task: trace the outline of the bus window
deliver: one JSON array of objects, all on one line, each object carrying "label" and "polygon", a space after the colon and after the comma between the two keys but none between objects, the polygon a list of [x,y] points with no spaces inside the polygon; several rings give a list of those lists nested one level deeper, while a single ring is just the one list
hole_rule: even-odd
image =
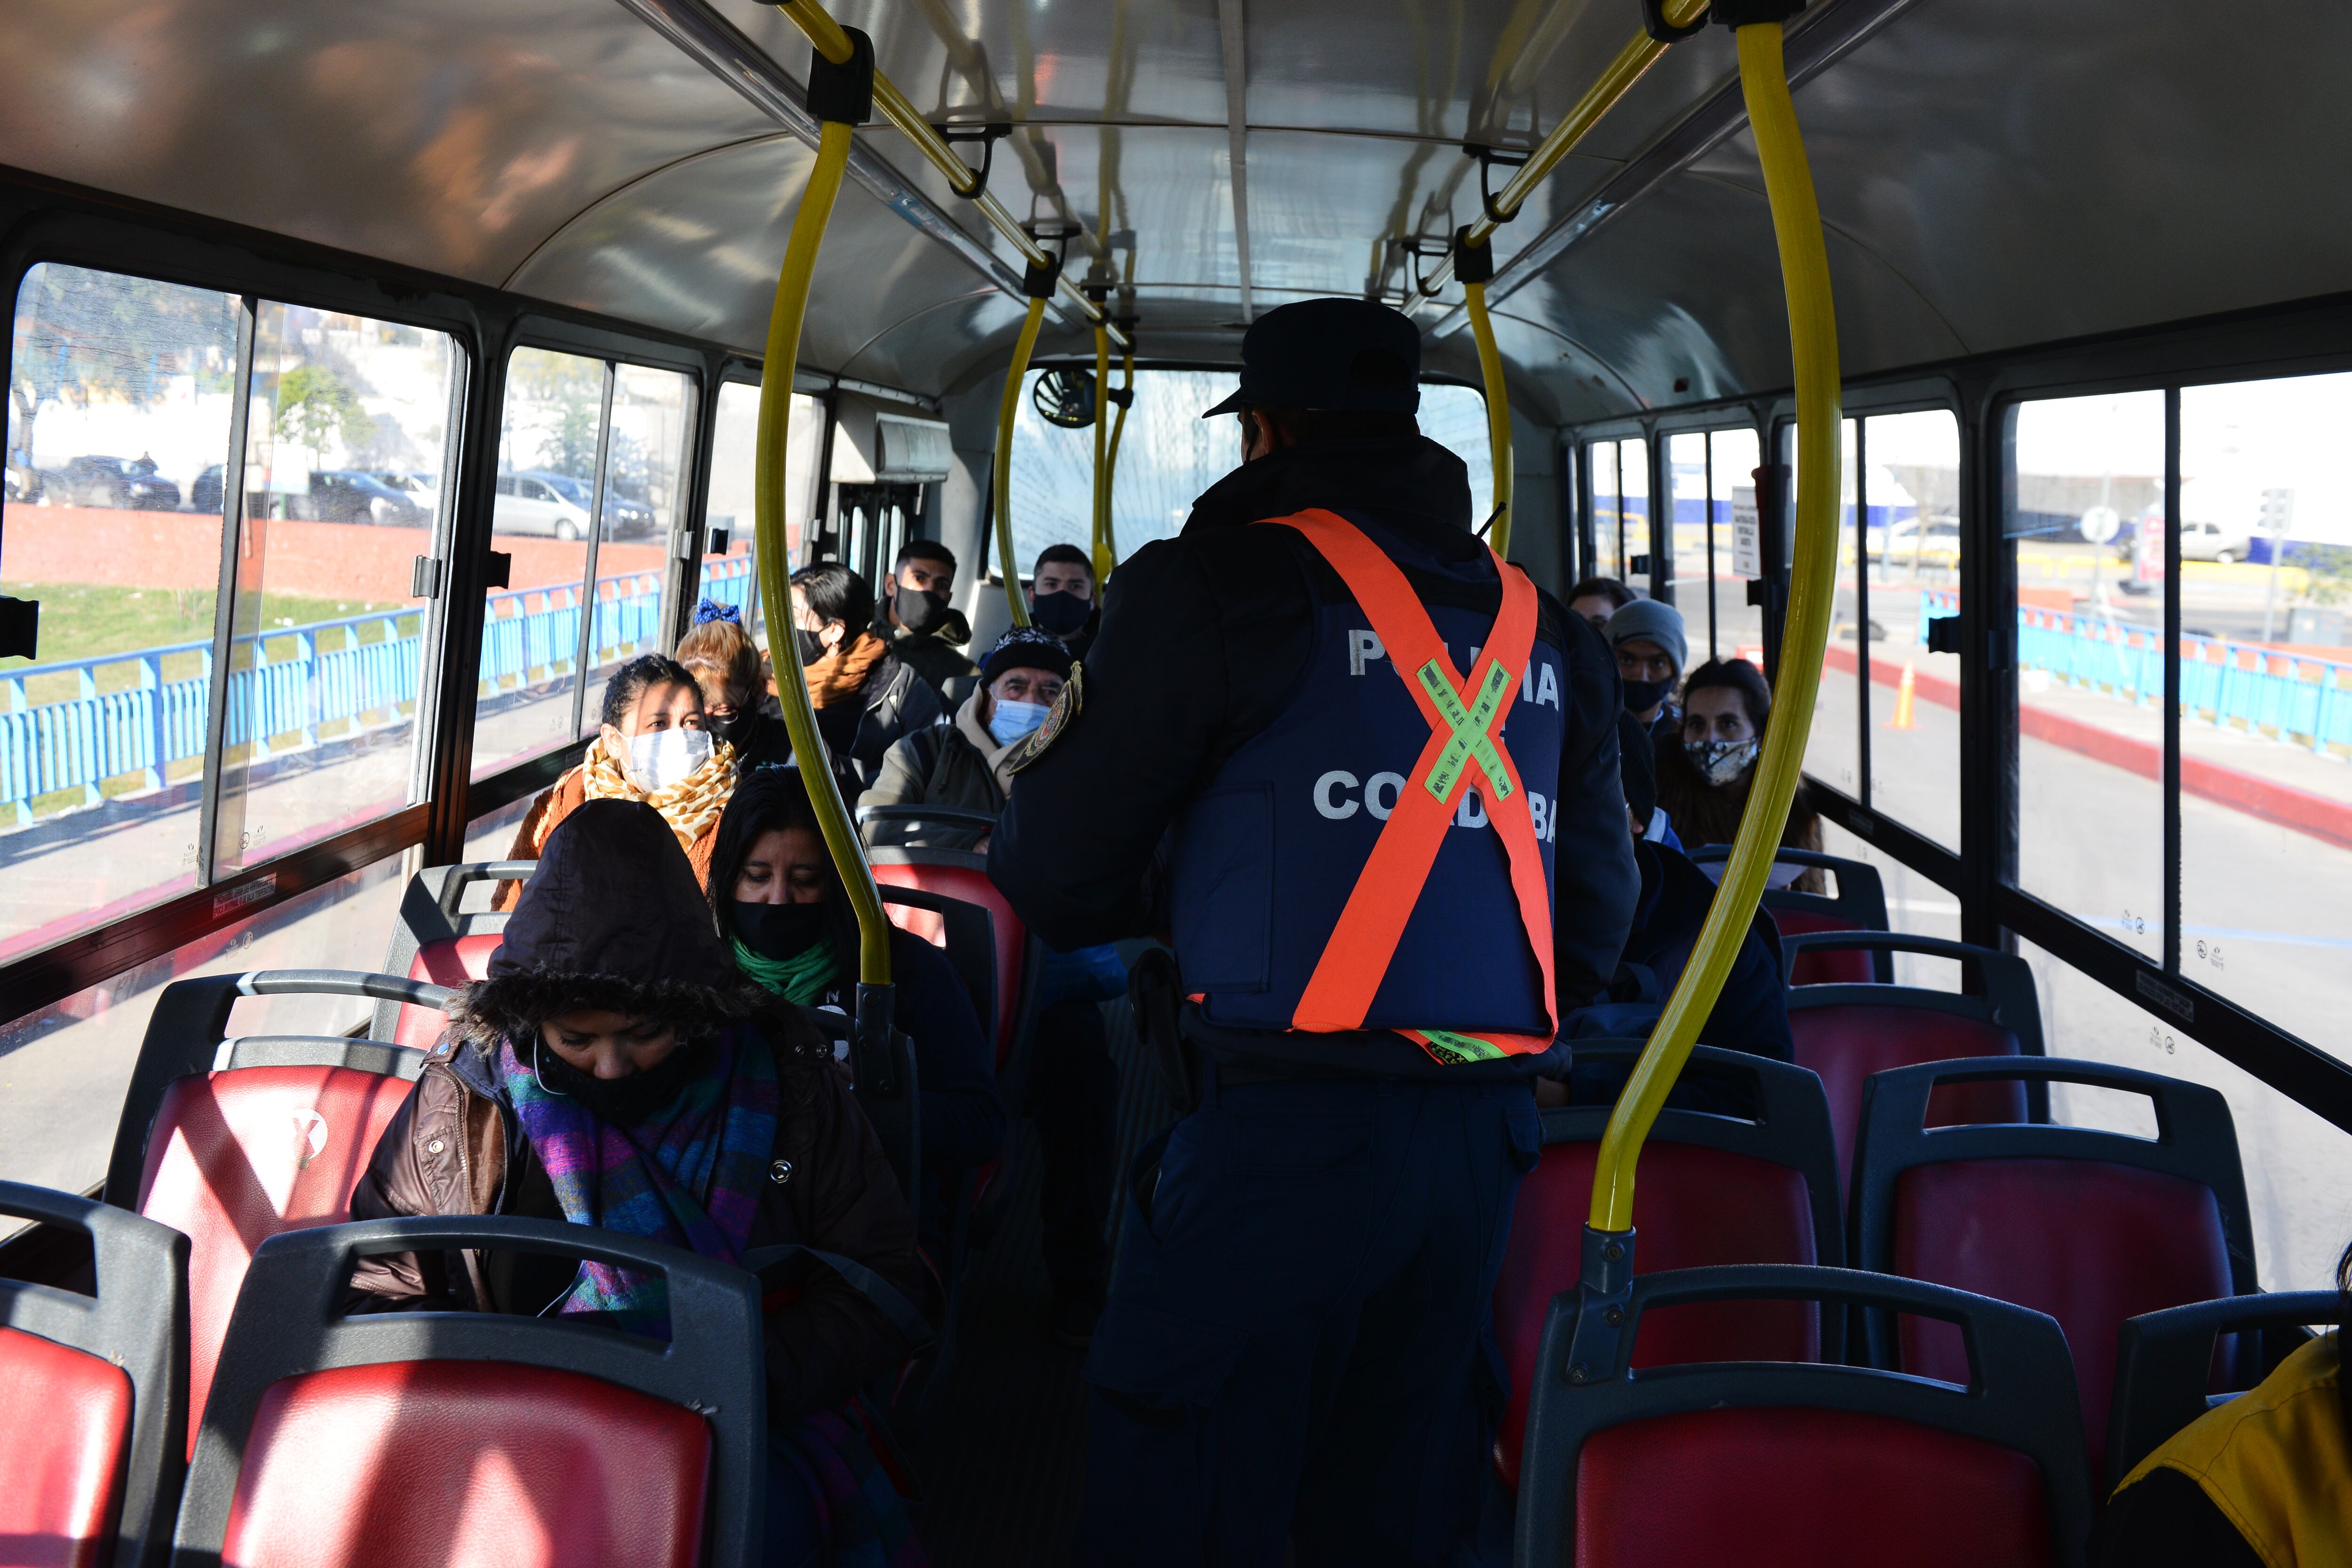
[{"label": "bus window", "polygon": [[6,595],[40,603],[37,658],[0,662],[6,712],[0,716],[0,823],[10,835],[8,896],[0,905],[0,957],[15,958],[196,885],[204,816],[204,761],[215,699],[211,675],[223,552],[223,487],[237,369],[239,300],[224,293],[43,262],[26,271],[15,305],[0,574]]},{"label": "bus window", "polygon": [[2012,500],[2004,525],[2015,565],[2018,595],[2019,857],[2021,889],[2153,959],[2164,952],[2162,538],[2152,555],[2137,549],[2137,523],[2152,508],[2161,519],[2166,454],[2162,392],[2022,403],[2014,412]]},{"label": "bus window", "polygon": [[1651,593],[1653,579],[1648,571],[1635,571],[1635,560],[1651,553],[1647,442],[1638,437],[1617,442],[1618,513],[1620,577],[1645,597]]},{"label": "bus window", "polygon": [[1860,487],[1857,517],[1865,560],[1861,581],[1867,596],[1869,679],[1862,695],[1867,710],[1871,805],[1955,851],[1959,847],[1959,655],[1929,651],[1926,638],[1931,619],[1958,614],[1961,563],[1958,508],[1959,439],[1957,419],[1948,411],[1934,410],[1865,418],[1852,466]]},{"label": "bus window", "polygon": [[[1233,393],[1231,372],[1147,370],[1138,372],[1114,479],[1112,515],[1115,540],[1122,558],[1151,540],[1175,536],[1189,516],[1193,498],[1241,464],[1239,425],[1231,416],[1203,421],[1200,414]],[[1014,564],[1024,575],[1041,550],[1058,542],[1088,547],[1092,537],[1093,426],[1066,428],[1051,424],[1036,410],[1034,386],[1050,371],[1033,374],[1030,394],[1019,399],[1015,420],[1011,485]],[[1433,383],[1423,384],[1417,421],[1423,433],[1456,454],[1469,468],[1473,526],[1485,524],[1492,509],[1492,464],[1484,397],[1475,388]]]},{"label": "bus window", "polygon": [[1756,431],[1747,427],[1709,432],[1707,436],[1708,505],[1711,521],[1713,602],[1712,652],[1717,658],[1745,657],[1761,664],[1764,646],[1762,606],[1750,604],[1736,552],[1735,518],[1755,512],[1753,472],[1761,462]]},{"label": "bus window", "polygon": [[[394,854],[0,1027],[0,1179],[82,1192],[103,1179],[124,1096],[156,994],[172,980],[261,968],[369,968],[381,961],[404,880],[404,855]],[[230,1034],[341,1034],[367,1022],[372,1003],[313,994],[241,1000],[230,1018]],[[0,1237],[23,1227],[21,1222],[0,1217]]]},{"label": "bus window", "polygon": [[1593,530],[1594,557],[1592,575],[1622,579],[1625,568],[1619,488],[1617,443],[1601,441],[1586,447],[1591,481],[1591,503]]},{"label": "bus window", "polygon": [[[1854,421],[1846,420],[1841,429],[1842,494],[1837,574],[1830,637],[1824,651],[1822,679],[1808,742],[1805,768],[1810,774],[1864,804],[1869,803],[1862,774],[1860,734],[1866,721],[1863,702],[1861,667],[1864,628],[1860,625],[1859,552],[1854,525]],[[1800,472],[1792,430],[1783,431],[1792,477]]]},{"label": "bus window", "polygon": [[444,480],[459,362],[447,334],[264,300],[257,308],[242,517],[231,613],[230,717],[221,767],[215,865],[221,872],[249,865],[394,809],[419,796],[417,710],[433,605],[410,594],[415,558],[436,555],[446,509]]},{"label": "bus window", "polygon": [[[728,531],[726,552],[704,555],[700,595],[738,606],[756,637],[764,628],[764,612],[755,572],[755,521],[756,432],[760,389],[756,384],[728,381],[717,393],[710,474],[704,523],[707,530]],[[785,480],[787,544],[792,565],[801,564],[804,528],[814,515],[816,500],[816,458],[821,447],[825,409],[817,398],[798,393],[792,395]]]},{"label": "bus window", "polygon": [[2352,375],[2338,374],[2186,388],[2179,395],[2181,697],[2179,973],[2340,1058],[2352,1052],[2352,910],[2343,894],[2352,874],[2352,649],[2346,644],[2346,610],[2352,605],[2352,465],[2343,437],[2352,420]]},{"label": "bus window", "polygon": [[677,518],[677,491],[687,467],[695,399],[690,377],[677,372],[623,363],[614,366],[601,532],[593,566],[596,616],[588,664],[588,688],[577,722],[582,735],[598,729],[603,681],[621,662],[660,647],[664,580],[679,561],[667,544]]},{"label": "bus window", "polygon": [[509,585],[490,591],[481,647],[472,773],[478,778],[573,739],[580,685],[580,607],[590,565],[590,510],[605,409],[606,367],[596,360],[526,346],[515,350],[508,365],[491,547],[510,556]]},{"label": "bus window", "polygon": [[1666,509],[1671,552],[1673,601],[1685,620],[1690,663],[1695,666],[1711,657],[1714,639],[1708,595],[1710,564],[1707,550],[1706,501],[1706,435],[1694,432],[1667,437],[1669,498]]}]

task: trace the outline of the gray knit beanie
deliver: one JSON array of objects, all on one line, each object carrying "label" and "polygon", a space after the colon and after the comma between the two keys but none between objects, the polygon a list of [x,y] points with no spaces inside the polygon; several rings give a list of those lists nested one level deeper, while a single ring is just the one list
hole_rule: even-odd
[{"label": "gray knit beanie", "polygon": [[1687,646],[1684,620],[1673,606],[1654,599],[1639,599],[1614,611],[1605,626],[1604,636],[1612,649],[1630,640],[1648,640],[1664,649],[1671,659],[1677,678],[1687,669]]}]

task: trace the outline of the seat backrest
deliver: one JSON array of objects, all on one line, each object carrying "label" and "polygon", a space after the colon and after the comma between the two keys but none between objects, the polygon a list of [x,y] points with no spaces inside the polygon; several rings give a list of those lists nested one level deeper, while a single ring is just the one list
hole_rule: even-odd
[{"label": "seat backrest", "polygon": [[92,1239],[98,1295],[0,1279],[0,1555],[11,1563],[110,1563],[119,1568],[156,1568],[163,1560],[180,1476],[185,1422],[186,1239],[163,1226],[79,1196],[0,1181],[0,1214],[82,1232]]},{"label": "seat backrest", "polygon": [[[499,944],[509,914],[503,910],[462,910],[467,891],[479,884],[527,880],[536,867],[535,860],[461,863],[425,868],[412,877],[403,893],[384,963],[384,972],[454,987],[485,977],[488,958]],[[380,1002],[371,1030],[372,1037],[426,1049],[437,1042],[445,1020],[430,1008]]]},{"label": "seat backrest", "polygon": [[[1843,1258],[1839,1199],[1827,1108],[1814,1075],[1781,1063],[1735,1052],[1696,1047],[1683,1079],[1726,1081],[1756,1113],[1753,1121],[1673,1109],[1662,1110],[1643,1147],[1633,1204],[1642,1267],[1652,1271],[1734,1263],[1812,1263]],[[1597,1152],[1609,1106],[1573,1106],[1545,1110],[1543,1156],[1520,1185],[1494,1300],[1495,1330],[1508,1375],[1510,1397],[1495,1454],[1506,1484],[1517,1486],[1528,1394],[1552,1297],[1577,1286]],[[1704,1361],[1840,1359],[1843,1346],[1842,1319],[1823,1326],[1806,1303],[1747,1301],[1688,1307],[1660,1313],[1633,1352],[1637,1367]],[[1638,1043],[1578,1042],[1578,1061],[1633,1060]]]},{"label": "seat backrest", "polygon": [[188,1237],[189,1409],[201,1418],[219,1345],[248,1262],[258,1244],[280,1231],[347,1220],[352,1192],[383,1130],[406,1098],[425,1060],[422,1053],[379,1042],[332,1037],[259,1037],[208,1040],[243,982],[250,994],[283,994],[267,973],[173,983],[159,997],[133,1076],[110,1167],[106,1200],[172,1227]]},{"label": "seat backrest", "polygon": [[1019,1025],[1027,958],[1028,939],[1025,926],[987,877],[984,858],[961,851],[876,847],[867,852],[877,882],[936,893],[983,909],[989,915],[995,958],[993,1037],[1000,1068],[1009,1058]]},{"label": "seat backrest", "polygon": [[[983,1027],[993,1037],[1000,1016],[996,997],[998,964],[993,917],[984,906],[925,889],[889,883],[877,885],[891,923],[941,949],[958,975]],[[992,1040],[998,1049],[999,1066],[1009,1043]]]},{"label": "seat backrest", "polygon": [[[764,1436],[759,1287],[750,1273],[591,1226],[491,1217],[373,1222],[275,1237],[256,1254],[229,1331],[181,1510],[173,1563],[236,1563],[256,1568],[405,1568],[428,1564],[741,1568],[746,1563]],[[664,1276],[670,1303],[668,1341],[530,1318],[436,1312],[335,1318],[354,1264],[363,1256],[459,1247],[589,1258]]]},{"label": "seat backrest", "polygon": [[[1622,1295],[1562,1297],[1546,1327],[1519,1498],[1516,1562],[1612,1568],[1678,1568],[1690,1563],[1766,1560],[1835,1568],[2080,1564],[2093,1510],[2064,1340],[2039,1313],[1946,1289],[1836,1269],[1761,1265],[1638,1275]],[[1634,1371],[1632,1351],[1646,1311],[1738,1300],[1817,1301],[1826,1319],[1853,1304],[1927,1315],[1962,1325],[1974,1357],[1958,1387],[1863,1368],[1801,1363],[1710,1363]],[[1607,1311],[1622,1313],[1622,1331],[1600,1324]]]},{"label": "seat backrest", "polygon": [[[2110,1398],[2104,1491],[2110,1494],[2139,1462],[2207,1411],[2259,1383],[2304,1339],[2303,1326],[2337,1323],[2342,1310],[2341,1299],[2332,1290],[2238,1296],[2173,1308],[2128,1319],[2118,1331],[2114,1386]],[[2216,1356],[2223,1336],[2236,1336],[2243,1348],[2263,1347],[2261,1353],[2231,1358]]]},{"label": "seat backrest", "polygon": [[[1835,878],[1835,893],[1822,894],[1789,888],[1766,889],[1760,901],[1783,936],[1835,931],[1885,931],[1889,926],[1883,881],[1876,868],[1863,861],[1784,847],[1775,851],[1775,866],[1826,869]],[[1806,953],[1790,963],[1790,981],[1796,984],[1892,982],[1892,960],[1887,952],[1841,949]],[[1688,858],[1701,866],[1716,865],[1728,859],[1730,845],[1708,845],[1688,851]]]},{"label": "seat backrest", "polygon": [[[2149,1311],[2256,1290],[2254,1255],[2242,1171],[2228,1103],[2217,1090],[2152,1074],[2061,1058],[1930,1063],[1876,1075],[1867,1087],[1854,1173],[1851,1241],[1855,1266],[1990,1296],[2045,1312],[2061,1325],[2074,1353],[2094,1474],[2101,1472],[2118,1333],[2126,1320]],[[2147,1094],[2154,1102],[2158,1133],[2151,1140],[2078,1127],[2016,1124],[1927,1130],[1928,1100],[1938,1084],[2027,1078]],[[1868,1330],[1873,1363],[1948,1379],[1965,1355],[1948,1329],[1907,1320],[1895,1332],[1877,1321]]]},{"label": "seat backrest", "polygon": [[[1888,954],[1905,952],[1959,961],[1967,990],[1952,993],[1885,984],[1791,984],[1786,995],[1796,1062],[1821,1076],[1830,1105],[1843,1179],[1849,1180],[1864,1083],[1874,1073],[1928,1061],[2043,1052],[2032,973],[2021,958],[1996,950],[1901,933],[1855,931],[1783,937],[1792,973],[1811,958],[1833,950]],[[2039,1086],[1991,1082],[1951,1086],[1933,1104],[1934,1126],[2043,1120],[2044,1097]]]}]

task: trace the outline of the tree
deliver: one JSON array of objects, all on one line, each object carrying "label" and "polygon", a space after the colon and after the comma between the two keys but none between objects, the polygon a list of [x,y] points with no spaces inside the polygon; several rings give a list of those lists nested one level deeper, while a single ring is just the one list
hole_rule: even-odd
[{"label": "tree", "polygon": [[217,292],[124,275],[43,262],[27,271],[18,295],[10,374],[9,462],[31,467],[37,411],[47,402],[113,397],[142,407],[160,399],[174,375],[193,375],[202,390],[226,390],[235,371],[236,315],[234,300]]},{"label": "tree", "polygon": [[281,376],[278,383],[277,431],[279,437],[310,450],[313,468],[322,467],[327,443],[339,437],[347,449],[361,447],[373,435],[373,424],[356,394],[335,372],[321,365],[305,363]]},{"label": "tree", "polygon": [[2305,571],[2305,584],[2302,598],[2305,603],[2326,606],[2337,605],[2352,595],[2352,547],[2305,543],[2294,549],[2292,561]]}]

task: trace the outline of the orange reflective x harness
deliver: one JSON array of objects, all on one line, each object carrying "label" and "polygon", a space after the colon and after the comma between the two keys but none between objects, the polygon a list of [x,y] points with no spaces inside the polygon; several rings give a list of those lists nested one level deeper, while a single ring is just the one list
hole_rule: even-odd
[{"label": "orange reflective x harness", "polygon": [[1503,589],[1500,613],[1466,682],[1460,675],[1433,622],[1400,567],[1354,524],[1329,510],[1312,509],[1266,521],[1297,530],[1335,570],[1362,611],[1432,731],[1357,880],[1296,1009],[1291,1027],[1312,1032],[1360,1031],[1385,976],[1474,771],[1483,776],[1484,810],[1502,838],[1524,931],[1539,966],[1549,1035],[1471,1037],[1436,1028],[1400,1030],[1442,1063],[1478,1060],[1549,1050],[1558,1027],[1550,892],[1528,798],[1499,731],[1525,681],[1536,628],[1538,594],[1525,573],[1490,552]]}]

